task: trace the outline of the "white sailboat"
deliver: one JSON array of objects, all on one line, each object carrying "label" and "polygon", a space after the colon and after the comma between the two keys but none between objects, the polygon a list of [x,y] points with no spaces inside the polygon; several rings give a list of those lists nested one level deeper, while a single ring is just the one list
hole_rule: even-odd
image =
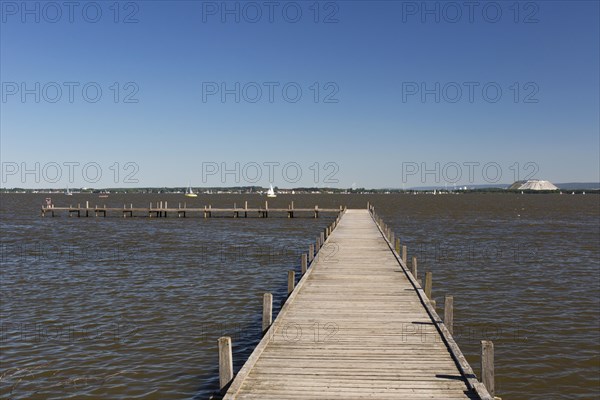
[{"label": "white sailboat", "polygon": [[67,186],[66,190],[64,194],[68,196],[72,196],[72,192],[70,190],[68,186]]},{"label": "white sailboat", "polygon": [[273,187],[271,183],[269,190],[267,192],[267,197],[272,198],[278,197],[276,195]]},{"label": "white sailboat", "polygon": [[191,187],[191,183],[186,190],[185,195],[186,197],[190,197],[194,198],[198,196],[196,193],[194,193]]}]

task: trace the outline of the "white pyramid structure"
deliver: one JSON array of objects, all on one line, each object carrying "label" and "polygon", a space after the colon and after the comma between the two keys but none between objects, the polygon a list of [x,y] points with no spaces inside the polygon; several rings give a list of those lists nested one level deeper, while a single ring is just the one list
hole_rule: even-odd
[{"label": "white pyramid structure", "polygon": [[512,185],[511,185],[510,189],[523,190],[541,190],[545,191],[554,190],[559,190],[556,186],[550,182],[545,180],[529,180],[525,181],[520,181],[516,182]]}]

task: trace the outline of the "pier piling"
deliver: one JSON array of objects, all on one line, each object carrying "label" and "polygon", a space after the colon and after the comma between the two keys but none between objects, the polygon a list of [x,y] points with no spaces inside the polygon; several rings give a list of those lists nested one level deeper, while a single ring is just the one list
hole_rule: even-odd
[{"label": "pier piling", "polygon": [[272,311],[273,297],[271,293],[263,293],[263,303],[262,326],[262,333],[264,334],[268,329],[272,323]]},{"label": "pier piling", "polygon": [[492,397],[495,395],[494,358],[494,349],[493,342],[488,340],[481,340],[481,370],[482,382]]},{"label": "pier piling", "polygon": [[453,334],[453,296],[449,296],[447,295],[445,296],[444,307],[444,323],[450,334]]},{"label": "pier piling", "polygon": [[233,365],[232,352],[231,337],[222,337],[218,339],[219,355],[219,377],[220,387],[222,391],[230,382],[233,378]]}]

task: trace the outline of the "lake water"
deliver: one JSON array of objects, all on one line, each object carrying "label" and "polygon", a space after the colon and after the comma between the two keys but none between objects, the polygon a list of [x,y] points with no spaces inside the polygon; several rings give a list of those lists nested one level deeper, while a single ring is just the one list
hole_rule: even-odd
[{"label": "lake water", "polygon": [[[47,194],[1,194],[0,199],[1,254],[0,355],[0,397],[19,399],[112,398],[131,399],[206,399],[218,388],[217,337],[225,335],[233,336],[235,368],[239,369],[260,338],[262,292],[273,292],[275,313],[285,296],[287,270],[300,270],[300,254],[334,218],[211,218],[162,219],[132,218],[40,218],[39,208]],[[463,195],[281,195],[269,201],[269,207],[286,207],[292,199],[297,207],[332,207],[365,208],[368,200],[419,260],[419,271],[433,271],[433,294],[440,306],[446,293],[454,296],[455,339],[478,374],[480,339],[494,340],[496,356],[496,393],[506,399],[591,399],[600,397],[600,196],[594,195],[467,194]],[[251,208],[265,202],[259,195],[200,195],[196,200],[177,195],[113,195],[103,200],[94,195],[76,194],[70,198],[57,193],[52,197],[56,206],[83,203],[122,207],[124,203],[146,207],[150,201],[187,202],[188,206],[230,206],[248,201]]]}]

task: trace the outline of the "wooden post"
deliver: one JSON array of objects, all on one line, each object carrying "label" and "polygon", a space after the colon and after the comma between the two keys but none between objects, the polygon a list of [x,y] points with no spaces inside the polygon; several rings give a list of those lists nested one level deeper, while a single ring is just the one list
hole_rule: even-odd
[{"label": "wooden post", "polygon": [[305,253],[304,252],[301,256],[301,268],[303,276],[306,273],[307,269],[307,254]]},{"label": "wooden post", "polygon": [[402,247],[402,259],[406,265],[407,263],[408,265],[407,254],[407,247],[408,246],[404,245]]},{"label": "wooden post", "polygon": [[425,277],[425,293],[428,299],[431,299],[432,285],[432,272],[426,272]]},{"label": "wooden post", "polygon": [[313,261],[314,257],[314,244],[310,244],[309,246],[308,261],[311,262]]},{"label": "wooden post", "polygon": [[395,241],[395,235],[393,231],[391,231],[390,238],[390,243],[393,245]]},{"label": "wooden post", "polygon": [[288,273],[288,297],[294,289],[295,281],[295,273],[293,270],[289,270]]},{"label": "wooden post", "polygon": [[445,297],[444,308],[444,323],[450,334],[453,334],[453,296],[450,296],[446,295]]},{"label": "wooden post", "polygon": [[492,397],[495,395],[494,368],[494,347],[492,341],[482,340],[481,343],[481,370],[482,382]]},{"label": "wooden post", "polygon": [[323,245],[325,240],[325,236],[324,232],[321,232],[320,237],[320,243],[321,247]]},{"label": "wooden post", "polygon": [[231,337],[222,337],[218,339],[219,355],[219,373],[220,389],[224,388],[230,383],[233,378],[233,365],[232,354]]},{"label": "wooden post", "polygon": [[417,279],[418,277],[417,256],[413,256],[412,259],[411,272],[412,274],[414,279]]},{"label": "wooden post", "polygon": [[396,238],[395,249],[397,254],[400,254],[401,247],[400,246],[400,239],[398,238]]},{"label": "wooden post", "polygon": [[268,330],[272,323],[272,309],[273,297],[271,293],[263,293],[263,303],[262,326],[262,332],[263,334]]}]

